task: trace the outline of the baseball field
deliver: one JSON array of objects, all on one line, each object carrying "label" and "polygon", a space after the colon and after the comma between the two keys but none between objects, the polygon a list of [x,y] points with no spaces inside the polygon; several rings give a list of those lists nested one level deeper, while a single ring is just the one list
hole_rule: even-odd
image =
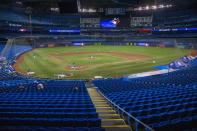
[{"label": "baseball field", "polygon": [[64,79],[85,79],[94,78],[94,76],[101,76],[110,78],[111,77],[115,78],[116,77],[121,77],[128,74],[137,73],[148,71],[155,70],[153,67],[170,63],[171,61],[176,60],[182,56],[187,55],[192,52],[189,50],[170,48],[147,47],[131,46],[82,46],[80,47],[64,47],[42,48],[38,48],[24,54],[20,56],[14,66],[17,71],[23,73],[31,72],[35,72],[34,76],[39,77],[56,79],[58,74],[70,74],[72,75]]}]

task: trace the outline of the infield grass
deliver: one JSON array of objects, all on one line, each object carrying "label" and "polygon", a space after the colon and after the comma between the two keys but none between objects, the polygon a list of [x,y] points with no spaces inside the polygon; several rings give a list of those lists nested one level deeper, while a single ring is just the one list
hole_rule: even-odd
[{"label": "infield grass", "polygon": [[[108,55],[92,54],[93,55],[88,55],[72,56],[68,56],[60,57],[60,59],[68,63],[73,64],[73,63],[80,66],[81,65],[90,65],[101,64],[110,63],[124,61],[128,59],[126,58],[120,57]],[[92,59],[90,58],[93,57]]]}]

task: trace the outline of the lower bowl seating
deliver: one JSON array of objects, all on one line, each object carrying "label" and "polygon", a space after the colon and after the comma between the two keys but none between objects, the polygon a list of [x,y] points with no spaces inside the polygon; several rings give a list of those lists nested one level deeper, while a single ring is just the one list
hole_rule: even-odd
[{"label": "lower bowl seating", "polygon": [[[124,118],[128,118],[128,122],[136,129],[143,129],[146,127],[139,124],[140,121],[150,128],[157,130],[181,130],[196,130],[197,128],[196,124],[197,122],[197,86],[197,68],[192,67],[187,69],[181,70],[167,74],[158,75],[141,78],[137,78],[125,81],[124,79],[113,79],[97,80],[93,81],[94,84],[102,94],[121,108],[128,113],[123,112],[122,110],[118,110]],[[139,121],[133,121],[128,114],[129,114],[139,120]]]},{"label": "lower bowl seating", "polygon": [[[17,86],[7,86],[0,88],[1,95],[0,98],[0,126],[1,126],[0,130],[13,131],[21,130],[30,131],[38,130],[49,131],[69,130],[76,131],[81,131],[85,130],[92,131],[102,131],[105,129],[101,128],[101,121],[98,117],[98,115],[90,97],[83,81],[52,81],[48,80],[47,83],[43,81],[39,81],[39,83],[43,83],[44,87],[43,89],[38,89],[35,83],[25,85],[25,88],[20,88]],[[77,91],[74,87],[78,87]]]}]

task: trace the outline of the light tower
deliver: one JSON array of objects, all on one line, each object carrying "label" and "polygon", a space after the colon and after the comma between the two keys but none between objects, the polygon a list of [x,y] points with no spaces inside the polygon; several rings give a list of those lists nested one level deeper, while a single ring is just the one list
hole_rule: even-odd
[{"label": "light tower", "polygon": [[26,15],[27,13],[29,17],[29,22],[30,30],[30,34],[32,37],[32,11],[33,11],[32,7],[27,7],[25,11]]}]

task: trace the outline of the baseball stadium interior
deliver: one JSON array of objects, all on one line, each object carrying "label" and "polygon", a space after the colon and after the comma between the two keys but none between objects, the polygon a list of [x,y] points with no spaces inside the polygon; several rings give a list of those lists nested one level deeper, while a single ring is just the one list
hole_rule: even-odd
[{"label": "baseball stadium interior", "polygon": [[197,131],[197,0],[0,0],[0,131]]}]

